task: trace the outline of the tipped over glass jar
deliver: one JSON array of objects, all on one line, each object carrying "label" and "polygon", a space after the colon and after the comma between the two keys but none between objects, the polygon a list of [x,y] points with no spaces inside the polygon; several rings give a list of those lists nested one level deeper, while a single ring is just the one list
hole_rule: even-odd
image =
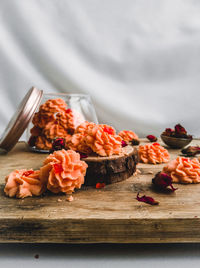
[{"label": "tipped over glass jar", "polygon": [[55,139],[59,138],[63,138],[67,142],[71,137],[74,133],[76,128],[85,121],[93,122],[98,124],[96,113],[90,97],[89,95],[81,94],[44,94],[39,105],[36,110],[27,129],[27,142],[30,150],[38,152],[42,152],[46,153],[52,149],[52,144]]}]

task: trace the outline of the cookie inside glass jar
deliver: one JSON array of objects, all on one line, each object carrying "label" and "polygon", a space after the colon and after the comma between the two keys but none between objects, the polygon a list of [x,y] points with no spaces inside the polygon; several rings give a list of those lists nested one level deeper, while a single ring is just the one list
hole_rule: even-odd
[{"label": "cookie inside glass jar", "polygon": [[30,136],[28,140],[29,147],[30,147],[39,151],[48,151],[52,149],[52,144],[54,139],[59,138],[64,138],[66,142],[70,139],[74,132],[77,127],[86,120],[83,115],[74,109],[69,108],[68,104],[66,103],[64,99],[60,98],[56,98],[54,99],[49,99],[44,102],[39,108],[38,112],[35,113],[32,119],[32,126],[30,130]]}]

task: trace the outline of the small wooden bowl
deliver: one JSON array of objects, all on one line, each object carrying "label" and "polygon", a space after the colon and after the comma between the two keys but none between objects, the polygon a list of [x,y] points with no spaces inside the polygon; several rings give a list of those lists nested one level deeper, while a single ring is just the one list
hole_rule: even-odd
[{"label": "small wooden bowl", "polygon": [[160,136],[163,142],[167,145],[172,148],[180,149],[186,146],[192,141],[192,137],[187,139],[185,138],[178,138],[174,137],[166,136],[162,134],[160,135],[162,136]]}]

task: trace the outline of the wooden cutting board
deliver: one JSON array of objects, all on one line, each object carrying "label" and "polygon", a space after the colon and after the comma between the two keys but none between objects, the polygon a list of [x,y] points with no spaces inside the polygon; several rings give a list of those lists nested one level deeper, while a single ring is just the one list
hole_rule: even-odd
[{"label": "wooden cutting board", "polygon": [[[61,194],[59,195],[47,194],[42,197],[30,197],[23,200],[6,197],[3,192],[4,186],[4,178],[8,173],[17,168],[31,168],[38,169],[46,155],[28,152],[24,143],[18,143],[16,147],[8,154],[0,157],[0,242],[16,242],[41,243],[45,242],[72,243],[156,243],[179,242],[200,242],[200,185],[178,185],[178,190],[174,193],[159,193],[153,190],[151,180],[155,173],[162,169],[163,164],[157,165],[151,165],[139,164],[138,167],[141,173],[126,180],[112,185],[107,185],[104,189],[84,188],[75,193],[73,202],[66,201],[66,196]],[[136,201],[137,192],[152,196],[161,203],[157,206],[153,206]],[[181,152],[178,150],[170,150],[172,160]],[[200,144],[200,141],[194,141],[193,144]]]}]

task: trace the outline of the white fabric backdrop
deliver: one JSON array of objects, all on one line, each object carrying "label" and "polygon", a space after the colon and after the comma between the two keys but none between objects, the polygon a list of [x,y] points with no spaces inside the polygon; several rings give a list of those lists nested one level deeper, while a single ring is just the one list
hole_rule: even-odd
[{"label": "white fabric backdrop", "polygon": [[188,0],[100,0],[0,0],[0,7],[0,132],[2,132],[12,114],[28,89],[33,85],[47,92],[54,92],[87,93],[91,94],[100,121],[111,124],[118,129],[131,129],[142,136],[152,133],[158,134],[166,127],[171,127],[176,123],[180,122],[187,128],[190,133],[200,136],[199,112],[200,52],[200,1]]}]

